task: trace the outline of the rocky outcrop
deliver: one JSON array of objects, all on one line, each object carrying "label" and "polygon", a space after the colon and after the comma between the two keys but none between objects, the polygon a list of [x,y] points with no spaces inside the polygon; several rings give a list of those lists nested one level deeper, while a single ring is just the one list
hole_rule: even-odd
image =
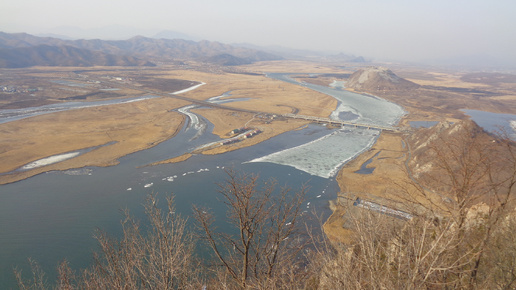
[{"label": "rocky outcrop", "polygon": [[382,91],[405,90],[418,89],[419,85],[399,77],[390,70],[384,67],[371,67],[364,69],[360,69],[351,75],[347,82],[346,87],[361,91],[369,92]]},{"label": "rocky outcrop", "polygon": [[464,120],[456,123],[442,122],[430,128],[423,128],[418,130],[408,138],[406,140],[410,149],[410,157],[407,163],[408,168],[414,178],[429,188],[434,188],[438,185],[442,188],[453,184],[448,179],[454,174],[460,174],[466,170],[478,170],[480,165],[476,162],[484,158],[488,158],[491,154],[495,155],[499,148],[495,137],[487,133],[473,121],[469,120]]}]

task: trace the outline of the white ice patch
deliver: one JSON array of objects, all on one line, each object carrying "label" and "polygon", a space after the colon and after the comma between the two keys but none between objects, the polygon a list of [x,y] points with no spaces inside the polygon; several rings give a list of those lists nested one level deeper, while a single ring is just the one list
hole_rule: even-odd
[{"label": "white ice patch", "polygon": [[305,144],[278,152],[249,161],[250,162],[267,162],[290,166],[316,176],[327,178],[334,176],[342,165],[370,148],[376,140],[378,134],[377,130],[355,129],[350,130],[340,130]]},{"label": "white ice patch", "polygon": [[185,89],[171,93],[175,95],[180,94],[196,89],[201,86],[205,84],[204,82],[200,82],[202,83],[193,86],[186,89]]},{"label": "white ice patch", "polygon": [[44,158],[30,163],[22,167],[21,166],[21,170],[27,170],[36,168],[56,163],[78,156],[81,152],[70,152],[72,153],[68,153],[56,155]]},{"label": "white ice patch", "polygon": [[510,120],[509,123],[512,129],[512,130],[516,132],[516,120]]},{"label": "white ice patch", "polygon": [[[347,109],[343,111],[349,111],[360,116],[356,121],[358,123],[362,123],[375,125],[394,126],[405,113],[402,107],[396,104],[381,98],[368,96],[346,91],[336,91],[326,87],[316,86],[310,86],[310,88],[323,93],[328,94],[341,102],[343,108],[352,108],[352,110]],[[336,111],[342,110],[338,108]],[[336,113],[332,113],[333,116]]]},{"label": "white ice patch", "polygon": [[344,81],[341,81],[333,80],[333,82],[329,84],[330,87],[335,88],[341,88],[341,89],[345,88]]},{"label": "white ice patch", "polygon": [[204,133],[206,126],[205,122],[202,122],[196,114],[190,112],[189,110],[197,106],[195,105],[189,105],[178,109],[179,112],[184,114],[188,116],[191,122],[190,123],[188,128],[189,128],[193,127],[197,132],[193,138],[191,139],[195,139]]},{"label": "white ice patch", "polygon": [[205,144],[204,144],[194,149],[193,151],[199,150],[212,146],[220,144],[221,141],[214,141],[216,142],[212,142]]},{"label": "white ice patch", "polygon": [[346,120],[353,122],[353,121],[357,121],[361,116],[360,112],[359,112],[355,109],[354,108],[349,106],[342,103],[340,103],[338,107],[331,113],[330,118],[330,119],[335,120],[340,120],[339,115],[344,112],[350,112],[353,114],[358,116],[358,118],[351,120]]},{"label": "white ice patch", "polygon": [[227,92],[219,96],[212,97],[207,100],[208,102],[213,103],[223,102],[225,101],[220,99],[228,97],[230,96],[230,92]]},{"label": "white ice patch", "polygon": [[129,103],[142,101],[154,98],[157,98],[154,96],[143,96],[145,97],[141,97],[133,99],[132,99],[118,103],[121,104]]},{"label": "white ice patch", "polygon": [[[334,176],[342,165],[370,148],[376,140],[379,134],[379,130],[370,130],[359,128],[354,128],[347,130],[340,130],[308,143],[255,159],[248,162],[267,162],[290,166],[316,176],[327,178]],[[345,115],[349,118],[354,117],[354,120],[346,120],[361,124],[394,126],[405,113],[402,107],[383,99],[342,90],[335,90],[327,87],[309,84],[301,84],[314,90],[331,96],[339,101],[339,106],[330,114],[330,119],[339,120],[341,115]],[[268,74],[267,76],[290,83],[300,84],[287,75],[277,74]],[[338,83],[332,83],[334,87]]]},{"label": "white ice patch", "polygon": [[180,112],[188,116],[190,118],[191,122],[190,126],[194,126],[196,130],[199,130],[200,128],[200,122],[198,116],[188,111],[191,109],[197,106],[195,105],[191,105],[183,107],[177,110]]}]

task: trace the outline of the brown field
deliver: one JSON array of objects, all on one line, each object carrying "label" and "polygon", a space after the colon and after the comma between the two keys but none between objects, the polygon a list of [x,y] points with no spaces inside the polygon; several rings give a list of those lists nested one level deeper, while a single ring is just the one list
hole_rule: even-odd
[{"label": "brown field", "polygon": [[[230,91],[230,98],[245,98],[249,100],[225,104],[230,107],[277,114],[291,113],[327,117],[338,103],[332,98],[302,87],[266,78],[263,74],[267,72],[297,72],[299,80],[326,86],[334,80],[342,80],[343,74],[351,74],[352,70],[342,69],[346,64],[293,61],[272,61],[237,67],[225,68],[192,64],[197,70],[183,70],[177,67],[145,68],[79,68],[35,68],[19,70],[1,70],[2,85],[18,86],[26,91],[18,94],[0,93],[0,108],[18,108],[79,99],[84,101],[156,94],[164,97],[128,104],[90,108],[44,115],[0,125],[0,174],[12,171],[33,161],[59,154],[116,142],[62,162],[18,173],[0,175],[0,184],[17,181],[49,170],[63,170],[88,166],[108,166],[117,164],[117,159],[125,155],[151,147],[175,135],[184,123],[185,117],[173,110],[191,103],[173,98],[168,94],[202,81],[206,84],[181,96],[203,101]],[[505,113],[516,113],[516,81],[508,75],[478,74],[392,65],[391,69],[397,74],[423,86],[415,91],[367,92],[395,102],[404,107],[408,114],[400,121],[400,126],[408,126],[408,122],[422,120],[454,122],[467,117],[458,110],[466,108]],[[336,177],[341,190],[340,198],[350,195],[388,202],[405,200],[411,180],[405,170],[407,153],[402,144],[403,134],[383,133],[372,148],[344,166]],[[194,154],[218,154],[257,144],[280,134],[307,125],[306,121],[277,118],[268,119],[248,113],[217,108],[192,110],[214,124],[214,134],[229,139],[231,130],[245,126],[262,130],[260,134],[233,144],[213,147],[157,162],[149,165],[185,161]],[[323,226],[329,238],[334,241],[349,242],[352,233],[346,229],[344,217],[350,209],[336,200],[331,206],[334,213]],[[374,158],[368,167],[375,167],[374,173],[366,175],[355,173],[366,160]],[[54,83],[57,78],[86,83],[86,87],[71,87]],[[101,91],[107,88],[120,88],[115,91]],[[352,64],[354,68],[371,64]],[[306,73],[321,73],[317,78]],[[39,89],[29,92],[30,87]]]},{"label": "brown field", "polygon": [[348,70],[344,70],[339,68],[340,64],[324,63],[304,61],[281,60],[283,61],[269,61],[261,62],[243,66],[241,66],[243,69],[254,72],[266,73],[267,72],[284,72],[307,73],[338,73],[349,72]]},{"label": "brown field", "polygon": [[[403,134],[382,133],[376,144],[369,150],[352,161],[339,171],[337,178],[341,191],[338,195],[338,199],[332,204],[333,215],[324,223],[324,230],[332,242],[351,243],[353,231],[349,230],[350,225],[346,223],[350,215],[359,216],[359,209],[352,205],[350,198],[359,198],[375,202],[401,211],[424,213],[424,208],[431,208],[441,203],[442,199],[430,192],[426,192],[433,202],[425,199],[419,194],[414,194],[415,187],[405,168],[405,162],[408,157],[408,150],[403,147]],[[356,173],[369,158],[373,158],[367,168],[375,168],[371,174]]]},{"label": "brown field", "polygon": [[128,154],[153,146],[175,135],[183,122],[185,117],[176,112],[167,111],[182,106],[185,102],[167,98],[160,98],[149,101],[144,101],[114,106],[107,106],[82,109],[38,116],[14,122],[0,124],[0,160],[0,172],[10,172],[28,163],[46,157],[77,150],[106,144],[113,141],[117,143],[99,148],[75,158],[51,165],[38,168],[21,173],[1,176],[0,183],[11,182],[50,170],[62,170],[87,166],[105,166],[117,164],[117,159]]},{"label": "brown field", "polygon": [[[394,184],[407,180],[405,172],[404,163],[406,159],[406,151],[402,146],[402,136],[398,134],[389,134],[383,133],[373,147],[366,152],[350,162],[338,173],[337,178],[339,184],[342,184],[341,190],[356,193],[369,193],[381,197],[388,197],[392,195],[391,191]],[[370,158],[374,160],[367,166],[370,168],[375,168],[372,174],[360,174],[354,172],[360,169],[361,165]],[[377,152],[379,154],[373,158]],[[384,186],[377,186],[381,184]]]},{"label": "brown field", "polygon": [[[230,98],[249,98],[245,101],[226,104],[235,108],[258,110],[274,114],[295,113],[327,117],[338,103],[332,98],[305,88],[266,78],[262,73],[271,72],[295,72],[301,74],[298,79],[323,85],[331,83],[340,74],[350,74],[351,70],[340,68],[347,64],[309,62],[303,61],[274,61],[230,68],[210,67],[199,70],[183,70],[177,67],[139,68],[35,68],[19,70],[2,70],[0,74],[6,81],[20,85],[29,79],[29,85],[42,88],[36,92],[18,95],[0,94],[0,106],[19,107],[71,100],[77,97],[90,94],[84,101],[132,96],[156,93],[163,96],[174,91],[182,89],[190,82],[203,82],[207,84],[181,95],[201,101],[230,91]],[[51,170],[61,170],[86,166],[106,166],[116,164],[118,157],[153,146],[173,136],[182,125],[185,118],[174,110],[189,103],[169,96],[130,104],[83,109],[40,116],[0,125],[0,173],[10,172],[30,162],[46,157],[85,148],[103,145],[115,141],[113,145],[105,146],[66,161],[19,173],[0,176],[0,183],[12,182]],[[483,78],[463,77],[468,75],[448,70],[438,71],[393,65],[392,70],[399,75],[426,87],[412,92],[369,92],[393,101],[403,106],[409,113],[401,122],[400,126],[407,126],[409,121],[418,120],[455,121],[466,117],[458,110],[463,108],[480,109],[495,112],[516,113],[516,88],[514,83],[500,83],[499,77],[482,84]],[[345,166],[337,177],[342,191],[366,192],[381,197],[392,198],[394,193],[398,194],[397,186],[408,181],[403,166],[405,153],[401,145],[401,135],[383,134],[373,148]],[[228,138],[231,130],[245,125],[262,130],[261,134],[234,144],[216,147],[196,153],[217,154],[256,144],[282,133],[305,125],[306,121],[277,119],[271,120],[260,119],[252,114],[220,109],[195,109],[194,112],[202,115],[215,125],[214,132],[222,138]],[[369,166],[377,167],[372,175],[362,175],[354,173],[362,163],[377,153],[381,152]],[[92,84],[85,88],[69,87],[49,82],[61,78]],[[455,90],[459,88],[486,91],[493,94],[481,96]],[[191,153],[161,162],[179,162],[191,157]],[[336,74],[335,76],[307,77],[306,73]],[[119,88],[120,90],[101,93],[95,94],[104,88]],[[353,64],[352,66],[366,66],[371,64]]]},{"label": "brown field", "polygon": [[[61,162],[18,173],[0,175],[0,184],[16,181],[50,170],[63,170],[88,166],[107,166],[117,164],[117,159],[125,155],[151,147],[173,136],[183,124],[184,117],[173,110],[190,103],[167,96],[128,104],[81,109],[38,116],[18,121],[0,124],[0,173],[11,172],[24,165],[46,157],[116,142],[115,144],[101,147],[80,156]],[[289,113],[295,111],[306,115],[328,116],[336,105],[336,101],[331,97],[289,84],[269,79],[261,75],[207,73],[195,71],[163,70],[145,70],[145,82],[138,83],[142,71],[95,68],[85,69],[77,74],[71,68],[59,69],[36,68],[29,70],[5,70],[1,74],[10,76],[12,85],[20,86],[24,78],[34,79],[40,89],[41,96],[35,97],[26,92],[15,95],[3,94],[4,106],[14,106],[11,98],[24,99],[23,103],[16,104],[17,107],[32,106],[42,103],[62,102],[81,95],[98,91],[102,88],[120,88],[116,97],[138,96],[148,94],[147,89],[163,95],[183,88],[175,88],[167,84],[167,80],[184,80],[207,83],[197,89],[181,95],[202,100],[231,91],[231,98],[248,98],[250,100],[228,104],[233,107],[256,110],[277,114]],[[264,120],[256,119],[250,114],[217,109],[200,109],[196,111],[203,115],[215,125],[214,133],[223,137],[228,132],[249,122],[249,126],[260,128],[263,132],[253,138],[234,144],[205,151],[204,154],[216,154],[259,143],[271,137],[304,125],[306,121],[280,120]],[[83,88],[69,87],[53,83],[52,80],[62,78],[79,83],[93,84]],[[85,99],[86,101],[99,99],[100,93]],[[170,91],[157,91],[156,87],[172,89]],[[153,78],[156,82],[148,81]]]}]

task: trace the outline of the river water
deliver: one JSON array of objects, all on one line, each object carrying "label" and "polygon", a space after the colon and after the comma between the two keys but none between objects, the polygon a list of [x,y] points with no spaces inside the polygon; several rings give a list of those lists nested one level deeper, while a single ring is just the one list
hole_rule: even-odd
[{"label": "river water", "polygon": [[142,97],[137,97],[120,99],[106,100],[87,102],[70,102],[51,104],[37,107],[33,107],[17,109],[0,109],[0,124],[4,123],[23,119],[39,115],[52,113],[69,110],[109,105],[113,105],[134,102],[158,97],[156,96],[140,96]]},{"label": "river water", "polygon": [[462,111],[471,116],[472,120],[487,131],[496,134],[500,134],[502,135],[507,134],[507,137],[513,139],[511,140],[516,140],[516,115],[510,114],[494,113],[476,110],[463,109]]},{"label": "river water", "polygon": [[[178,135],[149,149],[132,154],[120,159],[120,165],[103,168],[92,167],[73,171],[44,173],[22,181],[0,186],[0,288],[7,288],[15,285],[12,269],[15,265],[28,274],[27,258],[33,257],[47,273],[49,280],[54,280],[56,275],[55,268],[60,261],[66,258],[74,269],[83,268],[91,263],[96,244],[92,236],[95,229],[100,228],[116,236],[120,234],[121,209],[128,208],[135,217],[143,219],[142,205],[148,193],[156,193],[164,206],[164,196],[171,193],[175,194],[176,212],[190,216],[192,204],[211,207],[218,218],[225,217],[225,208],[218,198],[216,183],[225,180],[225,169],[231,168],[237,171],[258,174],[263,181],[273,178],[278,181],[279,186],[288,186],[297,191],[304,183],[309,186],[305,208],[307,216],[310,210],[315,209],[320,213],[329,215],[328,200],[337,198],[338,186],[334,179],[334,175],[343,163],[371,146],[377,138],[378,132],[374,130],[352,129],[329,129],[320,125],[310,125],[301,130],[288,132],[251,147],[213,156],[196,155],[184,162],[148,167],[141,167],[147,164],[181,155],[203,145],[220,140],[218,136],[212,134],[213,124],[200,116],[191,116],[187,108],[182,109],[191,118]],[[315,85],[298,83],[284,74],[275,74],[270,77],[304,86],[333,96],[339,100],[339,105],[332,118],[343,116],[362,123],[385,125],[394,125],[405,112],[399,106],[378,98]]]}]

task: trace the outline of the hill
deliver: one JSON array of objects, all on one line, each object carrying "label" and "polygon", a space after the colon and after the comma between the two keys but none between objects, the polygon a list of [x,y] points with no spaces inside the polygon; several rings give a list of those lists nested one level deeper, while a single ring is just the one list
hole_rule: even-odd
[{"label": "hill", "polygon": [[[406,165],[411,173],[412,178],[425,188],[431,188],[441,192],[441,196],[456,199],[457,194],[468,194],[468,203],[464,206],[470,206],[479,202],[494,203],[491,199],[496,192],[503,192],[503,188],[508,185],[505,178],[514,174],[514,169],[510,165],[510,153],[514,148],[514,144],[511,140],[501,139],[486,132],[474,122],[469,119],[454,123],[442,122],[430,128],[419,129],[406,140],[411,152],[411,157]],[[491,191],[493,184],[497,184],[496,190]]]},{"label": "hill", "polygon": [[37,46],[5,49],[7,48],[0,49],[0,67],[9,68],[18,68],[34,66],[123,66],[154,66],[151,62],[143,60],[130,56],[121,56],[95,51],[81,49],[69,46],[59,45],[60,46],[38,45]]},{"label": "hill", "polygon": [[384,67],[370,67],[365,69],[360,69],[351,75],[347,82],[346,87],[361,91],[365,91],[369,92],[380,91],[409,90],[419,88],[419,85],[399,77],[390,70]]},{"label": "hill", "polygon": [[[233,46],[217,42],[205,41],[198,42],[180,39],[157,39],[138,36],[125,40],[106,40],[94,39],[66,40],[49,37],[39,37],[24,33],[18,33],[12,34],[0,32],[0,47],[4,56],[4,60],[0,66],[5,67],[16,67],[36,65],[53,65],[72,66],[79,62],[82,66],[95,65],[102,65],[102,63],[97,63],[99,59],[110,59],[104,65],[149,65],[153,62],[160,61],[191,60],[226,65],[242,64],[268,60],[277,60],[282,58],[272,54],[257,50]],[[47,61],[40,54],[46,54],[53,49],[55,55],[60,53],[65,56],[66,61]],[[15,57],[14,61],[6,61],[6,57]],[[76,56],[80,59],[71,59]],[[89,55],[94,59],[88,59]]]}]

